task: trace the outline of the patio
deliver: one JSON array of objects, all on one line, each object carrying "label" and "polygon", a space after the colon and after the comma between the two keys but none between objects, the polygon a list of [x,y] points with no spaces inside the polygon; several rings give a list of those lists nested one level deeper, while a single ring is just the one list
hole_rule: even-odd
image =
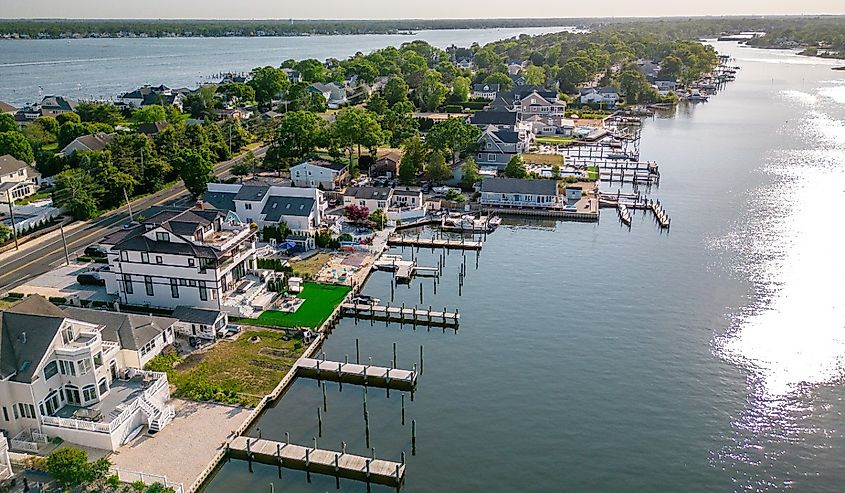
[{"label": "patio", "polygon": [[110,391],[101,401],[88,406],[80,406],[67,404],[57,411],[53,416],[61,418],[102,423],[107,424],[120,417],[124,410],[140,397],[143,392],[148,386],[140,376],[129,380],[116,380],[112,383]]}]

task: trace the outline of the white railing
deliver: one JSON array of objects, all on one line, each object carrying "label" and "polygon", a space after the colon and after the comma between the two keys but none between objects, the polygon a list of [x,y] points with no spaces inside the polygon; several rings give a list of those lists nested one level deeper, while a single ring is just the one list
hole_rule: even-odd
[{"label": "white railing", "polygon": [[170,481],[163,475],[153,474],[134,471],[114,467],[110,469],[112,473],[117,475],[120,481],[126,483],[132,483],[136,481],[140,481],[148,485],[158,483],[166,487],[174,488],[173,489],[175,493],[184,493],[185,491],[183,484]]},{"label": "white railing", "polygon": [[30,452],[38,452],[38,444],[34,442],[12,439],[10,442],[11,448],[18,450],[24,450]]},{"label": "white railing", "polygon": [[42,416],[42,424],[46,426],[53,426],[63,428],[105,433],[111,433],[111,423],[97,423],[89,421],[67,418],[63,418],[47,416]]}]

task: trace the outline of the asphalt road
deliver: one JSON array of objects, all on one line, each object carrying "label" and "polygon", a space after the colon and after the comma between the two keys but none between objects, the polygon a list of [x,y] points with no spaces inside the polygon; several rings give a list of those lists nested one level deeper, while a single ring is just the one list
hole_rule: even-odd
[{"label": "asphalt road", "polygon": [[[54,266],[66,262],[62,239],[59,234],[58,237],[33,246],[22,245],[20,251],[0,263],[0,292],[5,292],[27,280],[47,272]],[[89,245],[98,241],[104,236],[120,229],[130,219],[126,205],[108,213],[80,228],[66,234],[67,247],[71,259],[76,258],[76,253],[82,250]],[[156,193],[136,200],[131,203],[132,211],[136,215],[153,206],[169,204],[186,199],[190,196],[181,182]],[[218,177],[228,178],[231,167],[244,157],[239,157],[216,165],[214,171]],[[262,157],[266,152],[267,146],[254,150],[255,157]]]}]

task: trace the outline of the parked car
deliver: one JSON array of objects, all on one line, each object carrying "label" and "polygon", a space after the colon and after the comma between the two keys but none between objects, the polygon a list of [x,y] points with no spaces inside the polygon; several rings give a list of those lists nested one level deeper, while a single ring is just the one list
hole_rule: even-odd
[{"label": "parked car", "polygon": [[139,224],[139,223],[134,221],[130,221],[123,225],[123,229],[129,229],[133,228]]},{"label": "parked car", "polygon": [[91,257],[97,257],[101,258],[106,257],[108,252],[108,248],[102,245],[97,244],[93,244],[85,248],[84,255]]},{"label": "parked car", "polygon": [[105,281],[98,272],[85,272],[77,275],[77,282],[82,285],[90,285],[101,286],[105,285]]}]

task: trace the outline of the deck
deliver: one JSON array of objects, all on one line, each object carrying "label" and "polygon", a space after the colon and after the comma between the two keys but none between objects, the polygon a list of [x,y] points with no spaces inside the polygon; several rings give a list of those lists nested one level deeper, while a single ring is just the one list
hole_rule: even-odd
[{"label": "deck", "polygon": [[459,325],[461,315],[457,312],[448,312],[444,307],[443,311],[434,311],[431,306],[427,309],[414,307],[379,305],[345,303],[341,305],[342,314],[364,319],[384,320],[394,322],[455,327]]},{"label": "deck", "polygon": [[340,382],[382,387],[404,390],[412,390],[416,385],[418,374],[416,370],[398,369],[344,362],[321,360],[301,357],[297,364],[297,375],[307,377]]},{"label": "deck", "polygon": [[393,246],[414,246],[428,248],[443,248],[450,249],[479,250],[482,248],[482,242],[462,239],[458,240],[430,238],[424,238],[396,235],[391,235],[388,239],[388,245]]}]

